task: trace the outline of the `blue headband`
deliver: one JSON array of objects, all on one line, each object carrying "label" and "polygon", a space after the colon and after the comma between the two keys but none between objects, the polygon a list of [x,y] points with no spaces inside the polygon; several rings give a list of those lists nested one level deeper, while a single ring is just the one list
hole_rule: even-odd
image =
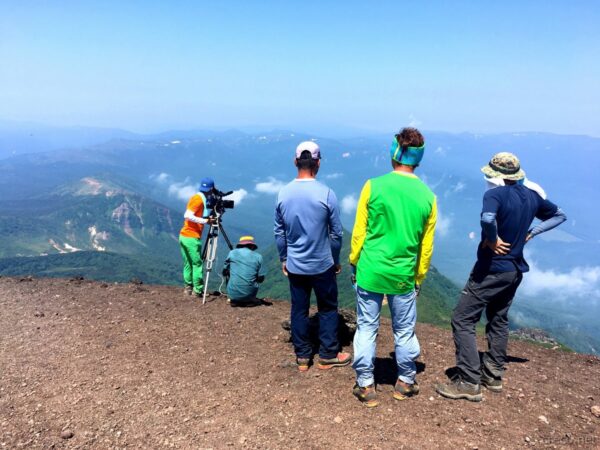
[{"label": "blue headband", "polygon": [[424,155],[425,148],[425,144],[419,147],[406,147],[404,150],[395,139],[391,146],[390,153],[391,159],[399,163],[404,165],[415,166],[419,165]]}]

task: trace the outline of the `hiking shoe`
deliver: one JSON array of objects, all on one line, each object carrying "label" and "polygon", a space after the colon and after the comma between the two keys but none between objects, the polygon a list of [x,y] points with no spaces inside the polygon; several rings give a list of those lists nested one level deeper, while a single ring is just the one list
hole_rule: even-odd
[{"label": "hiking shoe", "polygon": [[300,372],[304,372],[308,371],[311,364],[311,360],[308,358],[296,358],[297,367]]},{"label": "hiking shoe", "polygon": [[374,385],[364,387],[360,387],[357,383],[353,388],[353,395],[359,399],[365,406],[369,408],[378,406],[379,402],[377,398],[377,393]]},{"label": "hiking shoe", "polygon": [[488,389],[489,391],[498,393],[502,392],[502,379],[488,375],[486,371],[482,369],[481,378],[481,385]]},{"label": "hiking shoe", "polygon": [[436,392],[444,397],[451,399],[464,399],[475,402],[480,402],[483,398],[481,391],[480,385],[469,383],[458,377],[448,383],[435,385]]},{"label": "hiking shoe", "polygon": [[339,352],[336,357],[328,359],[319,358],[318,368],[322,370],[328,370],[334,367],[339,367],[348,365],[351,361],[352,357],[349,353]]},{"label": "hiking shoe", "polygon": [[184,288],[184,296],[191,296],[193,293],[193,286],[191,285],[186,285]]},{"label": "hiking shoe", "polygon": [[404,382],[398,379],[394,387],[394,390],[392,395],[394,399],[399,400],[403,400],[418,394],[420,389],[418,383],[410,384]]}]

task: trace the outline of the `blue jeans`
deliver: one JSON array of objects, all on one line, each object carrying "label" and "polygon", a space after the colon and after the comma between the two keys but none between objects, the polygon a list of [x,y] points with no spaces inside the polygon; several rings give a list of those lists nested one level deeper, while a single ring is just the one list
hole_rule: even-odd
[{"label": "blue jeans", "polygon": [[291,296],[291,331],[293,344],[297,358],[313,358],[313,347],[309,334],[309,312],[311,291],[314,290],[317,302],[318,311],[317,315],[319,323],[319,338],[320,342],[319,355],[323,360],[336,357],[339,351],[338,332],[338,291],[334,265],[328,270],[322,274],[308,275],[294,274],[289,272],[288,276]]},{"label": "blue jeans", "polygon": [[[374,384],[374,363],[376,355],[376,340],[380,323],[380,315],[384,294],[367,291],[357,286],[357,329],[354,339],[354,358],[353,367],[356,371],[358,386],[365,387]],[[407,294],[397,295],[386,295],[391,312],[395,346],[395,355],[398,371],[397,375],[400,380],[411,385],[415,382],[416,368],[415,360],[420,354],[420,346],[415,334],[416,314],[416,293],[413,291]]]}]

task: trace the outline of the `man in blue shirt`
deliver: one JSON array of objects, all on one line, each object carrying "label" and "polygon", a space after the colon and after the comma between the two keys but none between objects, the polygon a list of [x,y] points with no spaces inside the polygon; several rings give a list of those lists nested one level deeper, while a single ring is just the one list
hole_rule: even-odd
[{"label": "man in blue shirt", "polygon": [[[463,290],[452,317],[452,325],[456,351],[456,373],[450,383],[436,385],[436,391],[443,396],[452,399],[482,400],[481,385],[493,392],[502,392],[502,377],[507,357],[508,334],[508,312],[517,289],[529,267],[524,258],[523,251],[526,242],[536,235],[554,228],[566,220],[564,213],[555,205],[521,183],[525,176],[517,157],[510,153],[502,152],[494,156],[481,171],[490,178],[502,178],[505,185],[487,191],[484,195],[481,217],[482,237],[477,253],[477,260],[468,281]],[[488,348],[480,361],[476,340],[476,327],[485,309],[487,318],[486,333]],[[535,227],[530,227],[535,218],[543,221]]]},{"label": "man in blue shirt", "polygon": [[298,177],[279,191],[275,215],[275,236],[284,275],[288,277],[291,295],[291,329],[297,364],[300,371],[307,371],[312,361],[313,351],[312,344],[309,338],[309,312],[311,291],[314,290],[317,302],[318,312],[320,347],[318,368],[325,369],[350,364],[351,354],[339,352],[340,348],[337,332],[338,326],[338,294],[336,277],[341,271],[339,260],[342,241],[342,230],[337,199],[333,191],[315,179],[320,166],[320,148],[315,142],[307,141],[302,143],[296,148],[295,163],[298,170]]},{"label": "man in blue shirt", "polygon": [[235,249],[231,250],[226,258],[223,270],[223,274],[228,277],[227,290],[228,296],[231,302],[231,306],[254,306],[262,304],[262,301],[256,298],[259,288],[259,283],[263,283],[265,276],[263,266],[263,260],[262,255],[256,252],[257,246],[252,236],[242,236],[239,241]]}]

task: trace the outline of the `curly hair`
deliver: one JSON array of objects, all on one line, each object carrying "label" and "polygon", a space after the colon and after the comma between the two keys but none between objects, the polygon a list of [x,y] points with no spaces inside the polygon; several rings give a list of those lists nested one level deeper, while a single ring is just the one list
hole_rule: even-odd
[{"label": "curly hair", "polygon": [[407,127],[402,129],[399,133],[395,135],[397,141],[401,148],[414,147],[420,147],[424,144],[424,140],[423,136],[419,130],[415,128],[411,127]]}]

